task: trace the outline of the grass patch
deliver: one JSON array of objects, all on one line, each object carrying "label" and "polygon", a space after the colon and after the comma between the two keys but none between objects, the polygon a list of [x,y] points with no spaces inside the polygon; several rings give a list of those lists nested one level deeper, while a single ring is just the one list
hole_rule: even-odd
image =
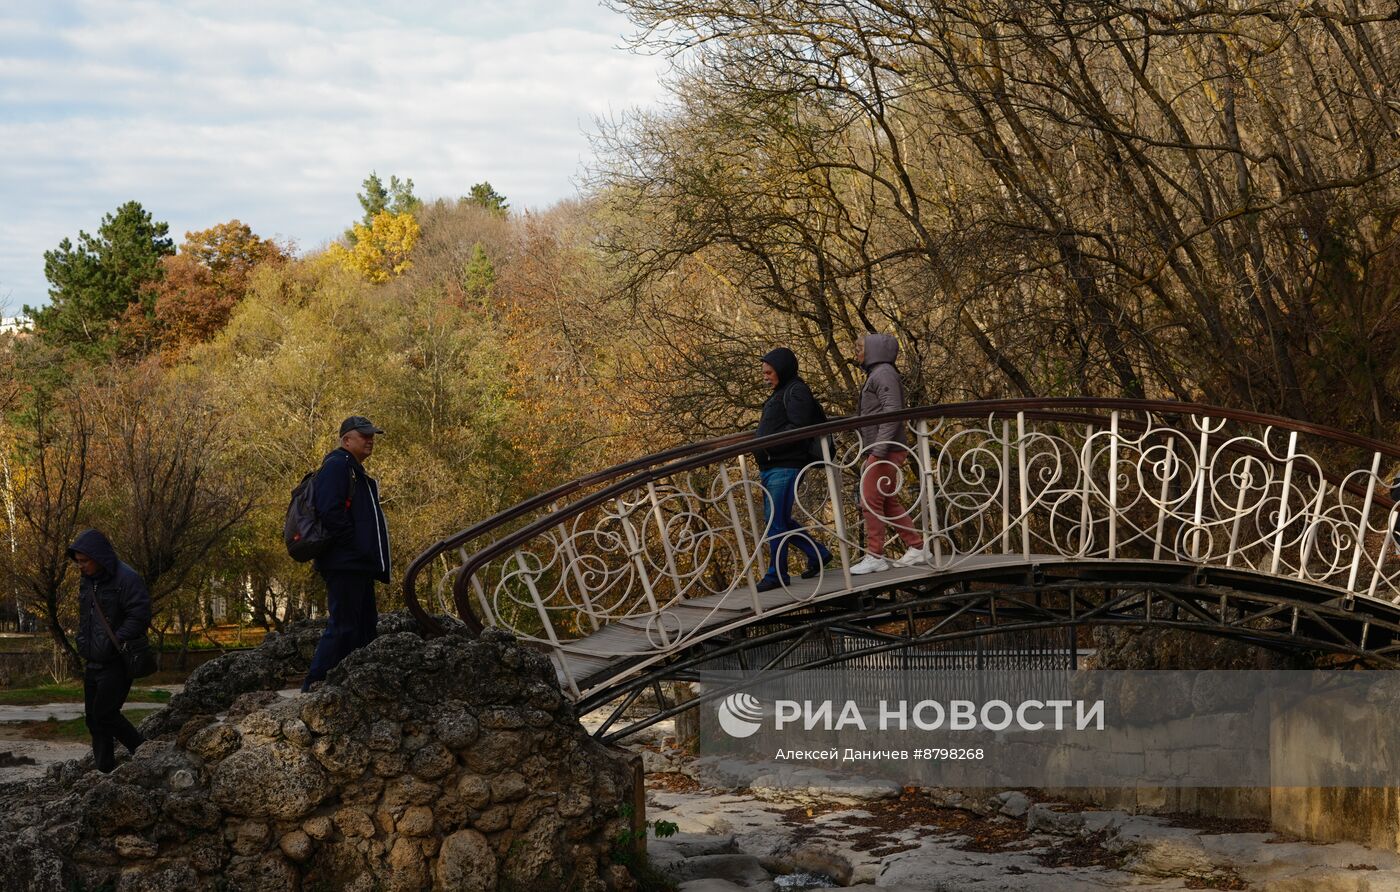
[{"label": "grass patch", "polygon": [[[38,722],[25,723],[23,727],[24,736],[34,739],[57,741],[71,741],[80,742],[90,740],[90,735],[82,716],[66,720],[50,719]],[[124,709],[123,714],[133,725],[137,724],[153,710],[149,709]]]},{"label": "grass patch", "polygon": [[[82,683],[64,683],[62,684],[42,684],[29,687],[0,690],[0,705],[40,705],[50,703],[82,702],[85,698]],[[164,704],[170,700],[171,696],[170,692],[161,690],[139,690],[133,689],[127,699],[128,702]]]}]

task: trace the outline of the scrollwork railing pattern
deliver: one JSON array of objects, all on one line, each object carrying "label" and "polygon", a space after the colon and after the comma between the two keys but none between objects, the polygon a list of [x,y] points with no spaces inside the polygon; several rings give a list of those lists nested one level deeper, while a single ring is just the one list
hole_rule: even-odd
[{"label": "scrollwork railing pattern", "polygon": [[[1097,403],[1049,400],[1044,408],[934,407],[902,413],[907,435],[905,460],[893,469],[893,485],[930,555],[921,564],[930,575],[985,558],[1167,561],[1284,576],[1336,589],[1341,597],[1400,601],[1400,559],[1390,533],[1396,520],[1386,481],[1400,452],[1350,435],[1334,438],[1323,429],[1247,414],[1160,403]],[[442,604],[455,589],[457,611],[473,610],[482,622],[570,653],[606,659],[619,651],[606,630],[615,625],[659,655],[682,647],[718,616],[752,616],[842,591],[866,577],[850,577],[849,568],[864,555],[858,495],[871,444],[861,442],[853,419],[830,423],[835,446],[798,474],[795,515],[808,535],[838,555],[837,570],[823,570],[815,581],[798,580],[799,565],[776,599],[757,590],[768,561],[764,489],[747,445],[724,447],[647,470],[553,510],[471,555],[443,575],[438,589]]]}]

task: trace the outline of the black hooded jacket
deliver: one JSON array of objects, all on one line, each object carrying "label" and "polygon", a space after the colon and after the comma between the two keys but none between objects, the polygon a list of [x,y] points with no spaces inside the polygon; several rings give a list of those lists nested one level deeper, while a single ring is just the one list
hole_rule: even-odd
[{"label": "black hooded jacket", "polygon": [[[807,385],[798,375],[798,360],[789,348],[776,348],[762,357],[762,361],[771,366],[778,375],[778,384],[764,405],[759,425],[755,436],[760,437],[808,426],[826,421],[826,416]],[[809,456],[810,440],[800,440],[770,449],[759,449],[754,453],[760,469],[783,467],[801,468],[812,462]]]},{"label": "black hooded jacket", "polygon": [[145,583],[132,568],[119,560],[108,538],[100,531],[89,529],[80,533],[66,552],[70,558],[76,553],[82,553],[94,559],[100,568],[96,577],[79,576],[79,623],[77,646],[79,655],[90,663],[103,664],[118,661],[120,657],[94,607],[94,602],[100,605],[119,642],[131,641],[145,635],[151,618],[151,600]]}]

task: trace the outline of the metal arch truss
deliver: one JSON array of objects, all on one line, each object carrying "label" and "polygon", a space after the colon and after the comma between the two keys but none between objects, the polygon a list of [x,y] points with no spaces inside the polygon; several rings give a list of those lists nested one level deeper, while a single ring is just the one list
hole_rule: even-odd
[{"label": "metal arch truss", "polygon": [[[783,674],[840,666],[901,666],[906,655],[984,639],[1000,639],[1036,631],[1062,631],[1065,662],[1056,668],[1073,667],[1078,627],[1105,626],[1169,629],[1212,635],[1280,651],[1343,656],[1346,663],[1389,669],[1400,667],[1400,610],[1388,604],[1372,610],[1317,598],[1317,591],[1286,585],[1239,588],[1262,581],[1222,573],[1217,580],[1200,570],[1174,576],[1158,566],[1078,573],[1072,568],[1028,568],[1021,578],[932,580],[819,604],[742,627],[731,635],[717,636],[628,677],[624,667],[613,667],[613,682],[597,688],[576,703],[580,714],[601,710],[605,716],[593,734],[602,741],[615,742],[666,719],[725,696],[738,688],[713,685],[714,672],[755,671]],[[674,683],[709,682],[682,701],[667,691]]]}]

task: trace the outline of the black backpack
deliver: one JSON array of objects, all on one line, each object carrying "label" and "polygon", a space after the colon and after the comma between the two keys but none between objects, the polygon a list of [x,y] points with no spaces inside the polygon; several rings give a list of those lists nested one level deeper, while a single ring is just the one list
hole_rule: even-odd
[{"label": "black backpack", "polygon": [[[304,563],[321,556],[326,550],[333,538],[320,519],[315,508],[314,481],[318,472],[313,470],[307,473],[292,491],[284,522],[284,540],[288,553],[295,561]],[[354,475],[352,470],[351,491],[353,495]]]}]

